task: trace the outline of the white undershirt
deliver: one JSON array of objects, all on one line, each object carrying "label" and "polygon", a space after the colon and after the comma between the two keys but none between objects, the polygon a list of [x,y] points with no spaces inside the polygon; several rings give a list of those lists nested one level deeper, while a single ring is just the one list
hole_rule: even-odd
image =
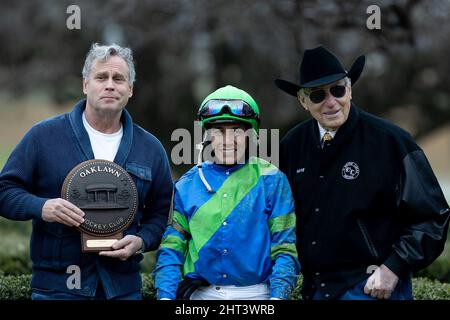
[{"label": "white undershirt", "polygon": [[89,136],[91,145],[94,155],[95,159],[101,159],[105,160],[114,161],[117,152],[123,135],[123,128],[122,124],[120,128],[117,132],[110,134],[106,134],[98,131],[91,127],[87,120],[84,111],[82,117],[84,126]]}]

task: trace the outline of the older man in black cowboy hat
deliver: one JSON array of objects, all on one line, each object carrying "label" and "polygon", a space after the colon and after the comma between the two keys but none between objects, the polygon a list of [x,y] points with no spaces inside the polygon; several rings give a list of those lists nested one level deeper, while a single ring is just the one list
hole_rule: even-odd
[{"label": "older man in black cowboy hat", "polygon": [[274,82],[282,90],[298,98],[302,107],[311,113],[312,118],[291,129],[282,140],[280,150],[281,169],[288,175],[296,202],[298,241],[298,250],[304,277],[302,293],[305,299],[412,299],[411,273],[427,266],[439,256],[443,249],[447,233],[450,211],[437,181],[423,152],[408,133],[391,123],[374,116],[358,108],[352,101],[352,86],[358,79],[364,67],[364,55],[358,58],[347,73],[336,57],[323,46],[305,51],[300,68],[299,85],[278,79]]}]

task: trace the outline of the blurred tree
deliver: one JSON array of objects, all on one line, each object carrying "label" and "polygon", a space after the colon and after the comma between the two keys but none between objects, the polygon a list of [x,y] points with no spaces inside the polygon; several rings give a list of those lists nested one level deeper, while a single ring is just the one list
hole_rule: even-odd
[{"label": "blurred tree", "polygon": [[[336,53],[348,68],[359,54],[367,54],[367,64],[361,80],[354,88],[354,101],[372,113],[386,115],[418,136],[450,120],[450,94],[448,88],[450,74],[449,47],[450,26],[447,22],[450,11],[450,1],[422,0],[377,1],[381,9],[381,30],[366,29],[366,8],[374,2],[367,0],[352,1],[272,0],[267,1],[203,0],[191,1],[183,0],[75,1],[69,0],[23,1],[4,0],[0,14],[0,40],[2,44],[0,64],[0,90],[16,97],[37,91],[47,91],[58,103],[81,98],[81,69],[86,54],[92,42],[114,42],[131,47],[135,54],[137,73],[134,98],[130,102],[129,108],[137,122],[157,135],[167,147],[171,147],[170,134],[176,128],[183,127],[192,131],[194,118],[199,102],[213,89],[229,83],[250,91],[262,108],[263,127],[287,129],[309,115],[299,109],[295,100],[278,90],[272,83],[278,77],[295,81],[298,75],[298,65],[304,49],[324,44]],[[66,25],[66,8],[73,3],[79,5],[81,10],[81,30],[67,30]]]}]

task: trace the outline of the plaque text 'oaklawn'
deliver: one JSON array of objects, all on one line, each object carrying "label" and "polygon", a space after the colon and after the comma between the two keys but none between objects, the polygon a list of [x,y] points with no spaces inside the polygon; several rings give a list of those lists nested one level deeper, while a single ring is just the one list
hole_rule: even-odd
[{"label": "plaque text 'oaklawn'", "polygon": [[116,169],[108,167],[94,166],[91,167],[86,169],[79,174],[81,178],[83,178],[91,174],[99,172],[104,172],[109,173],[117,177],[120,177],[121,173],[116,170]]}]

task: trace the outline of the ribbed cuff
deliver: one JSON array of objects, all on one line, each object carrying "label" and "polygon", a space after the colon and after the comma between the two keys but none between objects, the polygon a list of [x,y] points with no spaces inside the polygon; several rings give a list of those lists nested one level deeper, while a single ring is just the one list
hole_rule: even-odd
[{"label": "ribbed cuff", "polygon": [[390,269],[393,272],[400,278],[406,275],[411,271],[409,266],[404,260],[400,258],[396,252],[393,252],[387,259],[384,263],[384,265]]},{"label": "ribbed cuff", "polygon": [[42,220],[42,210],[45,203],[48,199],[47,198],[33,197],[29,203],[30,212],[33,216],[35,218]]},{"label": "ribbed cuff", "polygon": [[154,238],[149,232],[146,232],[142,230],[141,230],[136,233],[136,236],[140,237],[143,241],[143,247],[142,249],[143,253],[148,252],[149,250],[149,248],[151,248],[153,244]]}]

